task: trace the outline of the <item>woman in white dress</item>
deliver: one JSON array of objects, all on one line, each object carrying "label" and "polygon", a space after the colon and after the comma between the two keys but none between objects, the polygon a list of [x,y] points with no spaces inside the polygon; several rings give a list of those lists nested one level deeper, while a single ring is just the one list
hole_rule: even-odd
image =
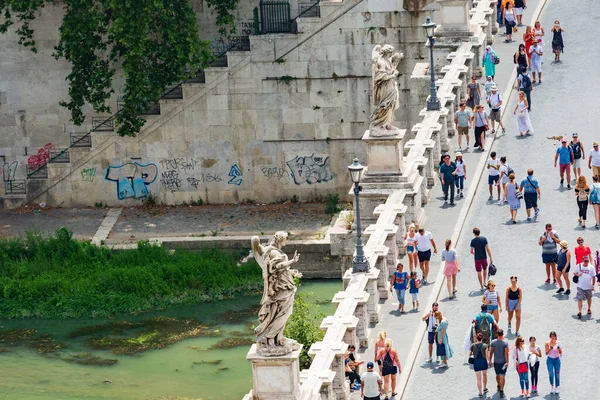
[{"label": "woman in white dress", "polygon": [[528,105],[524,91],[519,91],[519,98],[516,106],[513,113],[515,115],[517,115],[517,121],[519,133],[520,136],[527,135],[535,133],[534,132],[530,119],[528,109]]}]

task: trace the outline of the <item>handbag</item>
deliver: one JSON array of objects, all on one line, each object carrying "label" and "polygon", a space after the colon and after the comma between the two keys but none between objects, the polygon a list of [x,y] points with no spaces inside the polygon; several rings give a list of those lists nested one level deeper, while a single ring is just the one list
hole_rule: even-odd
[{"label": "handbag", "polygon": [[575,275],[573,275],[572,280],[574,283],[578,283],[579,279],[579,277]]},{"label": "handbag", "polygon": [[493,276],[496,275],[497,271],[497,267],[492,263],[490,263],[488,267],[488,274],[489,276]]},{"label": "handbag", "polygon": [[521,363],[518,359],[518,352],[517,348],[515,348],[515,352],[517,356],[517,362],[519,362],[518,366],[517,367],[517,371],[519,374],[528,372],[528,363],[526,362]]},{"label": "handbag", "polygon": [[[484,132],[488,130],[489,130],[489,126],[488,124],[484,124],[483,126],[484,128]],[[477,117],[478,116],[480,121],[483,122],[482,118],[480,113],[477,113]]]},{"label": "handbag", "polygon": [[474,364],[475,357],[471,355],[470,357],[469,355],[468,362],[470,364]]},{"label": "handbag", "polygon": [[516,198],[520,200],[523,199],[524,196],[522,191],[518,190],[518,186],[516,182],[515,184],[515,192]]}]

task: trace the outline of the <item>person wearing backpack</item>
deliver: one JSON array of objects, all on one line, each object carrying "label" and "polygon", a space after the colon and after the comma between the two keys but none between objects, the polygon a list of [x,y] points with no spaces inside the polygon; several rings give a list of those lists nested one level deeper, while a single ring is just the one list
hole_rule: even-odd
[{"label": "person wearing backpack", "polygon": [[571,189],[570,182],[571,170],[570,172],[571,164],[573,161],[573,151],[571,147],[567,146],[567,140],[564,136],[561,140],[561,146],[556,149],[554,164],[554,167],[557,167],[557,160],[559,163],[559,172],[561,180],[560,181],[561,186],[563,185],[565,172],[566,172],[567,184],[567,189]]},{"label": "person wearing backpack", "polygon": [[518,80],[519,90],[525,93],[528,107],[528,111],[531,111],[531,91],[533,90],[531,78],[527,72],[527,67],[522,67],[518,76]]},{"label": "person wearing backpack", "polygon": [[600,176],[594,174],[593,181],[591,189],[590,198],[590,204],[592,205],[595,217],[595,228],[600,230]]},{"label": "person wearing backpack", "polygon": [[581,165],[582,159],[585,159],[585,153],[583,145],[578,139],[578,133],[572,133],[572,139],[569,145],[572,148],[574,157],[573,166],[574,178],[575,182],[580,175],[581,177]]},{"label": "person wearing backpack", "polygon": [[491,86],[491,93],[488,98],[488,103],[490,107],[490,112],[489,119],[491,122],[492,134],[496,133],[495,128],[495,122],[497,121],[504,134],[506,132],[505,128],[502,122],[501,113],[501,109],[503,102],[502,97],[498,91],[497,85]]},{"label": "person wearing backpack", "polygon": [[474,327],[477,334],[482,334],[484,343],[489,345],[495,329],[496,321],[492,314],[487,313],[488,305],[486,304],[481,304],[481,312],[476,315],[474,322]]},{"label": "person wearing backpack", "polygon": [[587,210],[589,201],[590,193],[590,188],[584,175],[579,177],[576,182],[575,189],[575,194],[577,199],[577,203],[579,211],[578,216],[579,223],[582,229],[585,229],[585,227],[587,216]]},{"label": "person wearing backpack", "polygon": [[470,351],[469,362],[472,363],[476,376],[478,392],[479,398],[483,398],[488,392],[487,385],[488,353],[489,346],[483,342],[483,336],[481,333],[477,333],[475,337],[475,343],[471,344]]},{"label": "person wearing backpack", "polygon": [[384,398],[389,400],[388,393],[391,379],[391,396],[393,397],[397,395],[396,391],[396,374],[402,372],[401,364],[396,350],[392,348],[393,343],[391,338],[386,338],[384,348],[380,350],[377,359],[381,362],[382,368],[382,374],[384,381]]}]

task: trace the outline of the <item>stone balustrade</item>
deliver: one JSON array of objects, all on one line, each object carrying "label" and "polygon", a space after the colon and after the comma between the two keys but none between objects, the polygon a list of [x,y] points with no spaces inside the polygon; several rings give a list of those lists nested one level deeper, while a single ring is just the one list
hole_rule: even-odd
[{"label": "stone balustrade", "polygon": [[[444,31],[443,46],[447,63],[440,70],[442,76],[436,82],[442,107],[439,111],[420,111],[420,120],[403,139],[403,154],[399,176],[369,176],[367,167],[361,195],[361,216],[366,215],[365,221],[376,221],[364,229],[365,252],[369,260],[370,269],[369,273],[354,273],[348,268],[343,277],[345,290],[336,294],[332,300],[337,306],[335,314],[324,319],[320,327],[325,333],[323,340],[311,346],[309,353],[313,360],[310,367],[300,373],[300,400],[346,399],[350,397],[349,385],[344,373],[344,354],[349,344],[367,348],[369,337],[369,324],[379,322],[379,299],[387,299],[387,283],[399,256],[405,255],[403,238],[407,225],[413,222],[418,223],[422,220],[424,206],[428,200],[428,190],[436,181],[435,169],[443,151],[449,151],[448,133],[453,133],[454,113],[466,92],[465,78],[472,74],[481,76],[481,59],[486,43],[490,43],[496,14],[496,0],[473,0],[467,25],[471,34],[467,37],[461,32],[453,47],[448,29]],[[348,244],[355,234],[344,229],[330,230],[332,254],[345,254],[352,250]],[[463,5],[471,5],[467,0],[451,0],[454,6],[462,1]],[[245,399],[261,400],[250,393]],[[421,73],[418,79],[426,79],[427,74]]]}]

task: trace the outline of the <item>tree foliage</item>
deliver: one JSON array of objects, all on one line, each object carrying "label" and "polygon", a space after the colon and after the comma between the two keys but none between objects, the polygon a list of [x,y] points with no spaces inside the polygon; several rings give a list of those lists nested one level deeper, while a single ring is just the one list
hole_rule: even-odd
[{"label": "tree foliage", "polygon": [[300,367],[303,369],[309,368],[312,360],[308,354],[311,344],[323,340],[324,334],[320,329],[320,323],[325,316],[318,307],[316,308],[308,302],[310,295],[305,293],[296,293],[293,308],[293,312],[286,325],[284,335],[299,342],[303,345],[300,356]]},{"label": "tree foliage", "polygon": [[[112,111],[106,102],[114,92],[113,85],[117,68],[122,68],[125,80],[122,92],[122,108],[115,118],[119,134],[123,136],[136,136],[146,121],[138,115],[158,101],[167,86],[185,79],[199,69],[207,66],[213,57],[208,42],[200,40],[195,14],[188,0],[62,0],[65,12],[60,29],[60,40],[54,51],[55,58],[67,60],[73,68],[67,78],[69,85],[69,99],[60,103],[70,111],[72,120],[77,125],[81,125],[85,119],[83,108],[87,102],[98,114]],[[0,33],[6,33],[13,24],[20,43],[37,53],[37,45],[32,24],[45,6],[54,0],[0,0]],[[217,23],[221,32],[226,33],[234,26],[235,18],[232,12],[237,6],[238,0],[210,0],[209,4],[215,9]]]}]

